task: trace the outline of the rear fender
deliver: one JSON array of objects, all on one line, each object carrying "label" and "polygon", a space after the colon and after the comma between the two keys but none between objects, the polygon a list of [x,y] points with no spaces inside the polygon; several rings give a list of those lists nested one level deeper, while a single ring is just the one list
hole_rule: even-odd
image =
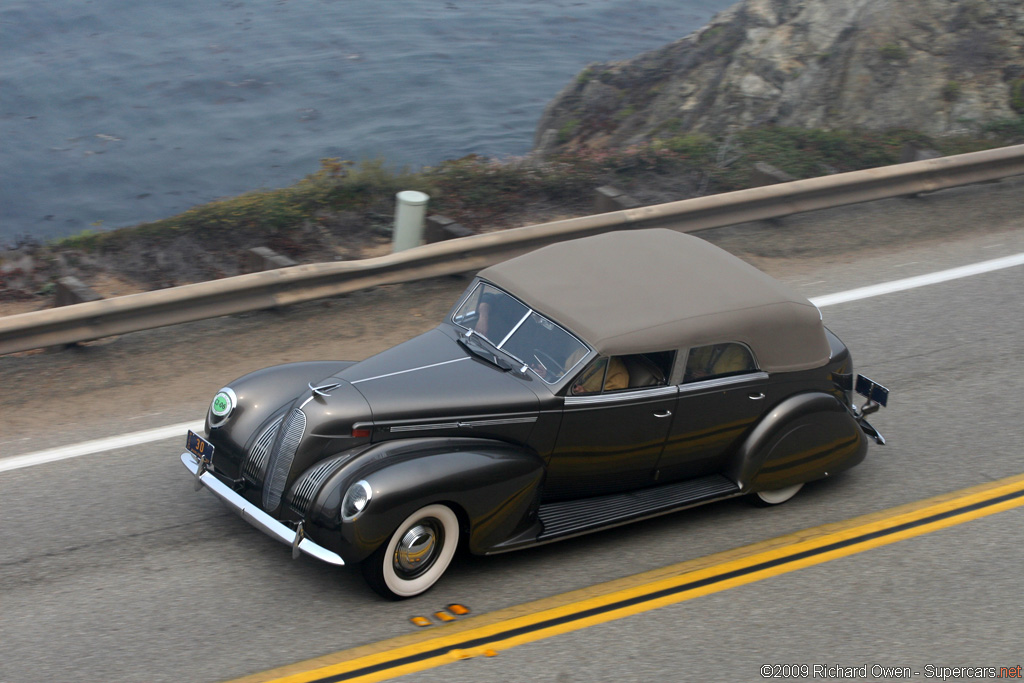
[{"label": "rear fender", "polygon": [[[468,534],[468,545],[471,552],[479,554],[521,530],[535,512],[544,471],[544,461],[534,452],[501,442],[478,439],[444,438],[425,438],[405,441],[380,443],[362,453],[326,483],[319,498],[318,516],[325,522],[329,519],[338,524],[345,560],[361,561],[388,539],[406,517],[424,506],[435,503],[448,504],[459,515]],[[341,501],[348,488],[359,479],[367,480],[372,490],[372,498],[363,513],[353,522],[339,523]]]},{"label": "rear fender", "polygon": [[740,485],[743,491],[771,490],[824,477],[853,466],[865,458],[867,443],[862,431],[843,404],[833,395],[821,392],[809,392],[790,397],[779,404],[760,421],[737,452],[726,474]]}]

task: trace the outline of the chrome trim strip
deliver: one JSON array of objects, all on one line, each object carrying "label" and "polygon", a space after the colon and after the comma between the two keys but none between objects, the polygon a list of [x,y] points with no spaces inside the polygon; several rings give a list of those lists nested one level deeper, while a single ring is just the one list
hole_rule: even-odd
[{"label": "chrome trim strip", "polygon": [[770,377],[768,373],[761,371],[752,373],[721,378],[715,378],[703,381],[684,384],[679,386],[680,393],[684,393],[707,389],[734,385],[752,381],[761,381],[766,380]]},{"label": "chrome trim strip", "polygon": [[297,532],[275,519],[226,485],[212,473],[207,471],[198,474],[199,466],[192,454],[186,451],[181,454],[181,461],[193,475],[197,475],[198,481],[224,502],[229,508],[243,519],[272,538],[288,545],[296,547],[300,551],[328,563],[340,566],[346,564],[339,555],[317,544],[303,535],[296,545]]},{"label": "chrome trim strip", "polygon": [[565,396],[565,406],[574,406],[607,403],[674,395],[678,392],[679,388],[673,385],[634,390],[628,390],[612,393],[595,395],[575,396]]},{"label": "chrome trim strip", "polygon": [[351,384],[355,385],[363,382],[375,380],[416,371],[444,365],[461,361],[468,360],[469,356],[441,362],[440,362],[390,373],[361,379],[352,381]]},{"label": "chrome trim strip", "polygon": [[502,418],[480,420],[462,421],[458,423],[459,427],[466,427],[495,426],[509,424],[533,423],[537,421],[537,416],[523,416],[525,417]]},{"label": "chrome trim strip", "polygon": [[470,428],[514,424],[531,423],[536,422],[538,416],[519,417],[461,421],[455,422],[431,423],[392,426],[387,428],[391,433],[404,432],[409,432],[440,429]]},{"label": "chrome trim strip", "polygon": [[404,432],[409,432],[440,429],[455,429],[459,427],[459,423],[455,422],[447,423],[436,423],[416,425],[404,425],[388,427],[388,431],[393,433]]}]

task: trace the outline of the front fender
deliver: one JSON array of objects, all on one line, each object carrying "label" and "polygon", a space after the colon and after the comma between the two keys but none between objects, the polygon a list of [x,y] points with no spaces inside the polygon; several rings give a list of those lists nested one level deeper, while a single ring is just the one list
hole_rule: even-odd
[{"label": "front fender", "polygon": [[332,375],[353,364],[347,361],[312,361],[276,365],[253,372],[236,379],[227,385],[237,396],[237,405],[227,420],[218,426],[211,426],[211,413],[207,412],[206,433],[217,439],[218,446],[229,441],[242,446],[271,415],[293,401],[301,391],[307,390],[307,382],[315,382]]},{"label": "front fender", "polygon": [[[544,462],[538,455],[523,448],[492,440],[459,438],[423,438],[380,443],[361,453],[326,483],[318,500],[317,516],[322,524],[330,519],[337,530],[341,554],[346,560],[359,561],[368,556],[390,537],[404,519],[420,508],[433,503],[444,503],[453,508],[468,532],[468,545],[471,552],[481,553],[527,526],[538,501],[538,491],[544,475]],[[372,486],[372,499],[364,511],[354,522],[340,523],[340,502],[350,485],[363,478]]]},{"label": "front fender", "polygon": [[308,391],[307,382],[316,382],[337,372],[354,363],[341,361],[320,361],[291,363],[272,366],[243,376],[226,385],[235,393],[237,404],[228,417],[221,422],[214,422],[211,411],[207,411],[205,430],[208,438],[216,447],[214,463],[219,472],[232,479],[239,479],[242,475],[243,462],[253,443],[274,416],[283,413],[302,391]]},{"label": "front fender", "polygon": [[824,477],[853,466],[862,461],[866,455],[867,442],[862,431],[843,404],[833,395],[821,392],[808,392],[785,399],[765,416],[752,431],[734,456],[727,473],[744,491],[771,490]]}]

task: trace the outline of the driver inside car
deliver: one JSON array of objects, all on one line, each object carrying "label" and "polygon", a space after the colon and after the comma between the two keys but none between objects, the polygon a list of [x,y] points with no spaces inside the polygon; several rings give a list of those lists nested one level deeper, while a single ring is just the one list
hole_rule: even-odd
[{"label": "driver inside car", "polygon": [[[571,393],[577,395],[596,393],[603,391],[611,391],[628,388],[630,379],[629,373],[623,361],[617,357],[612,357],[609,362],[609,358],[599,358],[589,366],[572,386]],[[566,364],[570,368],[585,351],[581,350],[575,359],[571,355]],[[605,369],[607,365],[607,374],[605,377]],[[602,378],[604,379],[602,388]]]}]

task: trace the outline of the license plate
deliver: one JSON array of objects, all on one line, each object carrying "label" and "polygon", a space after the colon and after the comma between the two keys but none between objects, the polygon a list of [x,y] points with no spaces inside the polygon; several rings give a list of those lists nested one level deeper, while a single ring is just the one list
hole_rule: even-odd
[{"label": "license plate", "polygon": [[211,460],[215,449],[214,445],[189,429],[186,444],[186,450],[196,456],[200,459]]},{"label": "license plate", "polygon": [[886,387],[876,383],[862,375],[858,375],[856,382],[856,392],[883,406],[887,406],[889,391]]}]

